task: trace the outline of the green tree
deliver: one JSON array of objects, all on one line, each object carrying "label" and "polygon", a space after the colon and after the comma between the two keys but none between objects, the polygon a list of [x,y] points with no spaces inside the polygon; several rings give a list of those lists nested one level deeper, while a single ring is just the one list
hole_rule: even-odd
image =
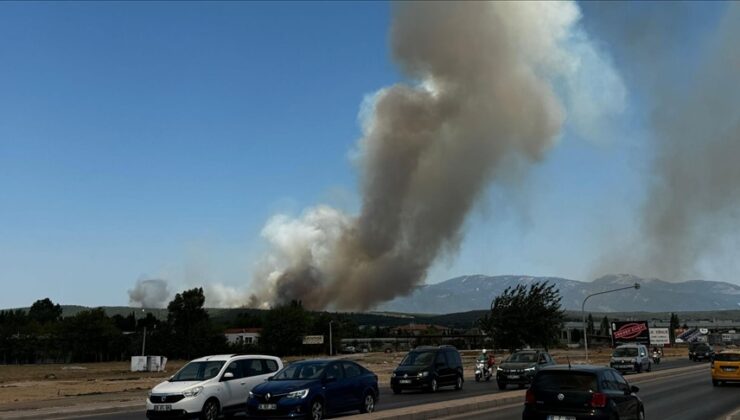
[{"label": "green tree", "polygon": [[40,324],[45,324],[58,321],[61,319],[62,309],[59,304],[55,304],[48,298],[38,300],[33,303],[29,310],[28,315],[29,319],[37,322]]},{"label": "green tree", "polygon": [[593,335],[595,331],[594,322],[594,320],[591,313],[589,313],[587,320],[587,325],[586,332],[587,330],[587,335]]},{"label": "green tree", "polygon": [[168,325],[171,336],[171,346],[169,350],[169,354],[176,357],[184,357],[188,359],[222,351],[226,348],[226,339],[223,333],[216,330],[211,321],[208,314],[204,308],[205,298],[202,288],[194,288],[177,294],[173,300],[168,304]]},{"label": "green tree", "polygon": [[603,336],[609,335],[610,323],[610,322],[607,316],[604,316],[601,321],[600,328],[600,335],[605,335]]},{"label": "green tree", "polygon": [[559,341],[561,325],[564,319],[564,313],[560,304],[561,298],[559,292],[554,285],[547,282],[535,282],[528,287],[524,285],[519,285],[505,289],[503,293],[495,298],[490,312],[478,321],[480,326],[493,340],[496,347],[512,350],[528,345],[548,348]]},{"label": "green tree", "polygon": [[[263,347],[267,352],[280,356],[301,354],[302,339],[309,330],[311,322],[311,317],[302,306],[301,301],[294,301],[287,305],[277,307],[267,312],[264,321],[261,339]],[[328,330],[328,322],[326,327]]]},{"label": "green tree", "polygon": [[64,318],[62,328],[62,340],[72,362],[100,362],[120,358],[119,340],[121,336],[112,319],[107,316],[101,307],[89,310],[84,310],[71,317]]},{"label": "green tree", "polygon": [[677,314],[673,313],[672,312],[670,316],[669,327],[669,335],[670,343],[674,345],[676,337],[675,332],[680,326],[680,321]]}]

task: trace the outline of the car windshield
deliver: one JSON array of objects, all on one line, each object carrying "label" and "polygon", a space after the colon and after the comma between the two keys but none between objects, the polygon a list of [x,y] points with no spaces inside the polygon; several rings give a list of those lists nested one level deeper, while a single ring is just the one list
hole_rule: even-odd
[{"label": "car windshield", "polygon": [[186,365],[171,378],[169,382],[186,381],[202,381],[210,379],[217,376],[225,362],[226,361],[202,361],[200,362],[191,362]]},{"label": "car windshield", "polygon": [[624,348],[619,348],[615,349],[612,356],[615,357],[635,357],[639,354],[637,348],[631,347],[626,347]]},{"label": "car windshield", "polygon": [[586,372],[562,371],[542,371],[536,376],[532,386],[542,390],[555,391],[597,391],[597,380],[594,374]]},{"label": "car windshield", "polygon": [[537,353],[514,353],[506,359],[506,362],[521,363],[532,363],[536,362],[537,358]]},{"label": "car windshield", "polygon": [[399,365],[403,366],[427,366],[431,365],[436,353],[433,351],[420,351],[418,352],[409,352]]},{"label": "car windshield", "polygon": [[710,349],[708,345],[699,345],[695,347],[695,351],[709,351]]},{"label": "car windshield", "polygon": [[300,380],[317,379],[321,377],[328,363],[329,362],[297,362],[299,363],[294,363],[286,367],[273,376],[271,380]]},{"label": "car windshield", "polygon": [[716,354],[714,360],[717,361],[736,362],[740,362],[740,353],[718,353],[720,354]]}]

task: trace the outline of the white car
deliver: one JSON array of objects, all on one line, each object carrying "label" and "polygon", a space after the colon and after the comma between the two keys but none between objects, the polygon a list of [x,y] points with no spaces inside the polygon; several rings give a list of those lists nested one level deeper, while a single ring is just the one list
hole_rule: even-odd
[{"label": "white car", "polygon": [[148,419],[197,418],[208,420],[215,420],[222,414],[229,414],[245,411],[248,395],[253,387],[265,381],[283,367],[281,359],[272,356],[260,355],[232,355],[208,356],[193,360],[187,364],[168,380],[159,384],[152,389],[146,402],[147,408],[146,414]]}]

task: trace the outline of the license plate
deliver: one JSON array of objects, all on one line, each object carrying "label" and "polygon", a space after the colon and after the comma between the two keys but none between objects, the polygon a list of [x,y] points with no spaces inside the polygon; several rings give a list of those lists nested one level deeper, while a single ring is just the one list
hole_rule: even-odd
[{"label": "license plate", "polygon": [[399,383],[404,384],[411,384],[412,381],[408,379],[403,379],[399,381],[401,382]]},{"label": "license plate", "polygon": [[171,411],[172,408],[171,405],[155,405],[154,407],[154,411]]},{"label": "license plate", "polygon": [[737,368],[731,367],[726,367],[722,368],[723,371],[728,372],[733,372],[737,370]]},{"label": "license plate", "polygon": [[547,420],[576,420],[576,417],[574,416],[565,416],[553,415],[549,415],[548,417],[547,415]]},{"label": "license plate", "polygon": [[275,410],[277,409],[277,405],[275,404],[259,404],[258,407],[259,410]]},{"label": "license plate", "polygon": [[518,375],[509,375],[508,378],[511,379],[519,379],[520,376]]}]

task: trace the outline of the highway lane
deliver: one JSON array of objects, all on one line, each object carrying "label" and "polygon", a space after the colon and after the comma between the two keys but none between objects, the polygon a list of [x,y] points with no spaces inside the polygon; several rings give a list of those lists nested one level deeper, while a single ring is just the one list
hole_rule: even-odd
[{"label": "highway lane", "polygon": [[[394,395],[388,387],[388,384],[381,384],[381,390],[380,400],[377,406],[377,411],[400,408],[436,402],[452,400],[508,391],[499,391],[494,380],[487,382],[476,383],[473,378],[467,378],[462,391],[457,391],[449,387],[442,388],[436,393],[406,391],[399,395]],[[83,418],[90,420],[145,420],[143,404],[141,410],[112,414],[89,416]],[[665,360],[659,365],[653,365],[653,371],[689,366],[696,364],[686,359],[675,359],[671,360]],[[641,375],[628,375],[627,378],[636,377]],[[70,418],[81,418],[83,417],[71,415]],[[516,390],[516,387],[511,386],[509,390]],[[472,375],[472,369],[465,372]]]},{"label": "highway lane", "polygon": [[[628,375],[626,378],[640,388],[638,394],[643,401],[645,407],[646,419],[671,420],[700,420],[725,419],[726,415],[740,408],[740,384],[734,384],[718,387],[714,387],[711,383],[708,363],[706,370],[688,372],[661,378],[656,378],[644,381],[635,381],[640,375]],[[452,416],[444,420],[453,420],[462,419],[479,420],[495,418],[499,420],[520,420],[524,404],[511,405],[497,410],[489,410],[476,413],[468,413],[463,416]]]}]

